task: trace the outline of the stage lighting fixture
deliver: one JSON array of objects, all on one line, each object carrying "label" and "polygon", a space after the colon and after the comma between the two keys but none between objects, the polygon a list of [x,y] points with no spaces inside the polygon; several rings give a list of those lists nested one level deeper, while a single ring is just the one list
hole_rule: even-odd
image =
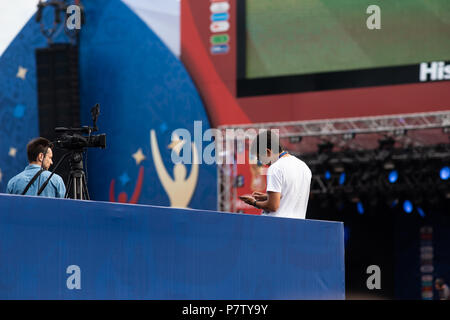
[{"label": "stage lighting fixture", "polygon": [[403,204],[403,208],[405,212],[409,214],[410,213],[411,213],[413,209],[413,205],[410,200],[405,200]]},{"label": "stage lighting fixture", "polygon": [[364,214],[364,208],[362,202],[358,202],[357,205],[357,209],[360,215],[361,213],[361,215]]},{"label": "stage lighting fixture", "polygon": [[398,129],[396,130],[392,133],[396,136],[402,136],[406,135],[407,131],[406,129]]},{"label": "stage lighting fixture", "polygon": [[[333,171],[337,173],[341,173],[344,172],[345,169],[343,165],[341,164],[337,164],[333,166]],[[331,160],[330,162],[337,162],[338,160],[336,159],[335,161]]]},{"label": "stage lighting fixture", "polygon": [[395,183],[398,179],[398,172],[396,170],[392,170],[389,174],[388,178],[390,183]]},{"label": "stage lighting fixture", "polygon": [[386,137],[385,139],[380,139],[379,142],[379,148],[382,149],[391,149],[393,148],[395,144],[395,140],[394,139],[390,137]]},{"label": "stage lighting fixture", "polygon": [[425,217],[425,214],[422,208],[421,207],[417,207],[417,210],[419,214],[421,217]]},{"label": "stage lighting fixture", "polygon": [[328,153],[332,152],[334,145],[333,143],[326,141],[328,142],[326,142],[319,144],[318,145],[318,152],[319,154],[324,153]]},{"label": "stage lighting fixture", "polygon": [[[314,178],[316,182],[311,187],[312,192],[323,195],[331,195],[341,192],[355,205],[361,201],[359,193],[377,195],[378,204],[381,202],[389,208],[398,208],[403,211],[404,200],[408,199],[411,203],[406,203],[406,207],[412,207],[413,213],[418,206],[426,210],[425,206],[442,206],[441,202],[450,199],[450,192],[448,186],[450,179],[450,166],[447,160],[450,153],[450,145],[437,145],[429,147],[413,147],[409,149],[380,150],[374,149],[350,153],[345,150],[334,153],[325,153],[320,155],[316,153],[307,155],[304,161],[310,166],[312,171],[317,173]],[[372,206],[376,199],[370,202],[371,197],[363,201],[366,211]]]},{"label": "stage lighting fixture", "polygon": [[343,135],[343,139],[349,141],[347,140],[351,140],[355,138],[355,133],[351,132],[352,133],[346,133]]},{"label": "stage lighting fixture", "polygon": [[344,184],[346,179],[346,175],[345,172],[342,172],[339,179],[339,184],[342,185]]},{"label": "stage lighting fixture", "polygon": [[390,201],[389,205],[392,209],[393,207],[394,209],[395,205],[396,207],[399,201],[398,199],[393,199],[395,200]]},{"label": "stage lighting fixture", "polygon": [[291,136],[293,137],[289,137],[289,142],[292,143],[300,143],[302,140],[302,136]]},{"label": "stage lighting fixture", "polygon": [[450,168],[448,166],[444,166],[446,167],[441,168],[440,173],[440,178],[443,180],[448,180],[448,179],[450,175]]},{"label": "stage lighting fixture", "polygon": [[386,170],[392,170],[395,168],[395,164],[392,161],[388,161],[383,164],[383,168]]}]

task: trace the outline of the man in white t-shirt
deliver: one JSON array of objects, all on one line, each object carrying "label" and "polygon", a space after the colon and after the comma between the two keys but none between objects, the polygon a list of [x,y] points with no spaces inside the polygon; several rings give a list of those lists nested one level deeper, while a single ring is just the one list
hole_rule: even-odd
[{"label": "man in white t-shirt", "polygon": [[253,153],[256,146],[256,152],[258,160],[264,164],[270,165],[267,172],[267,193],[254,192],[251,196],[240,196],[241,200],[257,208],[262,209],[270,216],[305,219],[310,190],[312,173],[308,166],[301,160],[283,150],[278,137],[273,131],[266,131],[259,134],[252,145]]}]

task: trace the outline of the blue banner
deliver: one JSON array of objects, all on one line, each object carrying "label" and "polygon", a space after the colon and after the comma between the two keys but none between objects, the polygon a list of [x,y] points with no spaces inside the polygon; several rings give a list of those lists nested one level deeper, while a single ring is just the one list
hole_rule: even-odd
[{"label": "blue banner", "polygon": [[0,299],[235,299],[345,299],[344,267],[343,223],[269,217],[161,207],[63,199],[54,199],[22,196],[0,195]]}]

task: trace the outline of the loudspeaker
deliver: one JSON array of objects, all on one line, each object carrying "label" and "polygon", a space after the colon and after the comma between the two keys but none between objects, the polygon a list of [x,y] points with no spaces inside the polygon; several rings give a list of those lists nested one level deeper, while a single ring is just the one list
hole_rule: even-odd
[{"label": "loudspeaker", "polygon": [[[37,49],[35,53],[36,55],[38,98],[39,130],[41,136],[53,141],[59,136],[54,131],[54,127],[80,127],[80,121],[79,73],[78,52],[78,47],[70,44],[53,44],[47,48]],[[69,168],[66,162],[62,164],[56,172],[61,175],[66,182]],[[54,165],[66,151],[57,148],[53,148],[53,159]]]},{"label": "loudspeaker", "polygon": [[40,135],[51,140],[56,138],[54,127],[80,127],[80,121],[79,75],[78,60],[78,47],[70,44],[53,44],[49,48],[39,49],[36,50],[37,79],[38,87],[38,102]]}]

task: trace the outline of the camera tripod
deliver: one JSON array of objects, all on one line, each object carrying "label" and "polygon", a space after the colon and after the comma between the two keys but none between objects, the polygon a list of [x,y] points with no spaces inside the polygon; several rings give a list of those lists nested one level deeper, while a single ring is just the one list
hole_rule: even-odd
[{"label": "camera tripod", "polygon": [[83,150],[76,150],[71,153],[69,161],[70,167],[70,172],[65,198],[68,198],[82,200],[90,200],[85,174],[83,167]]}]

